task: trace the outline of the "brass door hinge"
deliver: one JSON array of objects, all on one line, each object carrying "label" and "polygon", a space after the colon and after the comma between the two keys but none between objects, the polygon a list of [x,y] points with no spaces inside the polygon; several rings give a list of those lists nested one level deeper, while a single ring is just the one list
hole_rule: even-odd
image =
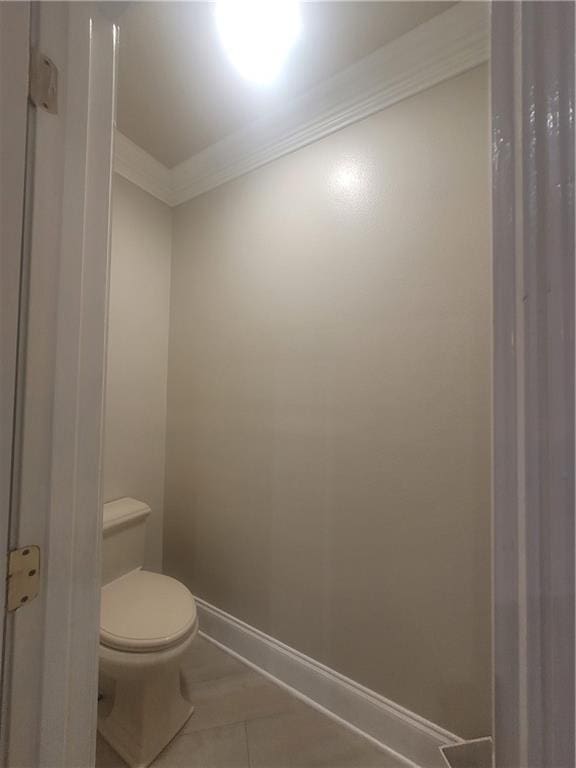
[{"label": "brass door hinge", "polygon": [[29,93],[31,102],[38,108],[40,108],[52,114],[56,114],[58,107],[58,70],[55,64],[49,57],[35,49],[32,49],[30,59],[30,72]]},{"label": "brass door hinge", "polygon": [[40,547],[33,545],[29,545],[9,552],[8,569],[7,610],[14,611],[30,602],[38,595],[40,580]]}]

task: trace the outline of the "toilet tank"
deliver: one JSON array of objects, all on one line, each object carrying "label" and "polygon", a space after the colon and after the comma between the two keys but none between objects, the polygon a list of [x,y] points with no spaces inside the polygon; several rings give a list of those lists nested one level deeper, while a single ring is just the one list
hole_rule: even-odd
[{"label": "toilet tank", "polygon": [[149,506],[144,502],[131,498],[126,497],[105,504],[103,514],[102,576],[102,585],[106,584],[125,574],[142,567],[144,559],[147,519],[151,511]]}]

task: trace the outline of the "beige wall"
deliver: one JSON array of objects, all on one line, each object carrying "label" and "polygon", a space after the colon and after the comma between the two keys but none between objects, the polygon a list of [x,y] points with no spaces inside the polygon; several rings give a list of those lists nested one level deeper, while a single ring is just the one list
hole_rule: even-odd
[{"label": "beige wall", "polygon": [[488,87],[487,68],[481,66],[179,207],[174,215],[169,373],[165,566],[203,598],[333,668],[463,736],[472,737],[490,732],[490,297]]},{"label": "beige wall", "polygon": [[168,207],[116,174],[113,183],[112,235],[104,463],[104,495],[106,501],[127,495],[149,502],[153,512],[148,532],[147,567],[160,570],[162,562],[162,522],[164,499],[167,367],[170,288],[171,232],[171,212]]}]

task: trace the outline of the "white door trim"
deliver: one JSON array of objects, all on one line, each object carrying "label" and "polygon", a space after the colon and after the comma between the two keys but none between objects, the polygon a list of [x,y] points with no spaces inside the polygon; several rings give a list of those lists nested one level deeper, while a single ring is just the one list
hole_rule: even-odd
[{"label": "white door trim", "polygon": [[[26,2],[14,3],[0,3],[0,113],[2,120],[0,127],[0,389],[0,572],[5,574],[7,567],[7,552],[9,548],[9,525],[12,500],[12,463],[16,413],[17,371],[22,268],[23,220],[26,167],[26,140],[28,129],[28,75],[30,24],[30,5]],[[3,673],[4,649],[5,590],[0,588],[0,669]],[[5,754],[4,724],[6,720],[3,699],[0,717],[0,756]]]},{"label": "white door trim", "polygon": [[495,744],[497,768],[517,765],[574,768],[574,738],[575,692],[574,569],[574,176],[574,1],[555,3],[494,3],[492,33],[494,296],[494,588]]},{"label": "white door trim", "polygon": [[42,550],[40,595],[9,618],[10,655],[8,661],[11,674],[3,690],[8,704],[6,735],[8,765],[73,768],[93,765],[95,740],[100,580],[101,500],[100,479],[107,301],[109,212],[112,148],[116,35],[113,22],[103,16],[95,3],[40,3],[34,8],[38,47],[54,61],[59,71],[58,114],[37,111],[33,187],[21,451],[14,459],[19,465],[19,503],[16,517],[15,544],[39,544]]}]

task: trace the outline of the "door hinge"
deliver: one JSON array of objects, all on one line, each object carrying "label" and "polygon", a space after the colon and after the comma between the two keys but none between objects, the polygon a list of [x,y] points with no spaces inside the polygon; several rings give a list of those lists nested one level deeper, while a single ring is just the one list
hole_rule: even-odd
[{"label": "door hinge", "polygon": [[8,568],[7,611],[14,611],[30,602],[38,595],[40,582],[40,548],[34,544],[9,551]]},{"label": "door hinge", "polygon": [[56,66],[49,57],[33,48],[30,59],[30,74],[29,93],[31,102],[38,108],[43,109],[52,114],[56,114],[58,105],[58,70]]}]

